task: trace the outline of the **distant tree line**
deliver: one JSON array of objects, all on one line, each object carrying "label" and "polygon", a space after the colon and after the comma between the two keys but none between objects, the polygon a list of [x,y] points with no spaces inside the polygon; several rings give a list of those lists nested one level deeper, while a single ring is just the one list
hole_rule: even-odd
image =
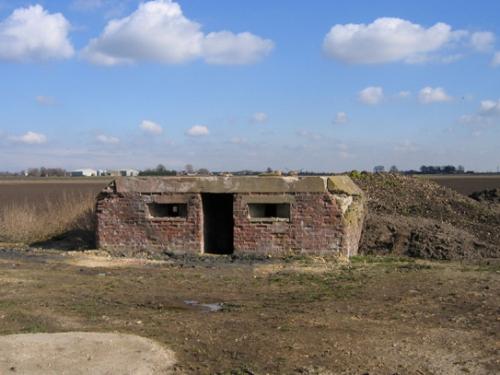
[{"label": "distant tree line", "polygon": [[173,170],[168,170],[163,164],[159,164],[156,168],[150,169],[141,170],[139,173],[139,176],[173,176],[177,175],[177,171]]},{"label": "distant tree line", "polygon": [[438,166],[426,166],[424,165],[420,167],[420,172],[423,174],[461,174],[465,173],[465,169],[461,164],[457,167],[453,166],[454,165]]},{"label": "distant tree line", "polygon": [[[169,176],[184,175],[191,176],[218,175],[255,176],[264,174],[273,175],[307,176],[324,175],[333,175],[338,173],[326,171],[319,172],[303,170],[282,172],[269,167],[265,170],[251,170],[247,169],[235,171],[211,171],[206,168],[195,169],[192,164],[187,164],[184,169],[179,171],[166,168],[164,164],[159,164],[154,168],[147,168],[139,172],[139,176]],[[456,166],[450,165],[441,166],[423,165],[417,170],[401,170],[395,165],[390,166],[387,172],[384,165],[378,165],[373,168],[373,173],[396,173],[412,175],[415,174],[471,174],[475,171],[465,171],[464,166],[460,165]],[[57,177],[70,176],[69,172],[62,168],[52,168],[41,167],[37,168],[32,168],[19,172],[0,171],[0,177],[18,176],[41,177]],[[351,171],[351,173],[361,173],[357,171]],[[362,173],[368,173],[364,170]]]},{"label": "distant tree line", "polygon": [[[460,165],[456,166],[451,165],[439,166],[424,166],[426,165],[421,166],[419,170],[400,170],[394,165],[389,168],[389,173],[415,174],[454,174],[475,173],[472,171],[467,171],[466,173],[464,166]],[[373,173],[382,173],[386,172],[385,167],[381,165],[378,165],[373,168]]]},{"label": "distant tree line", "polygon": [[68,175],[68,173],[65,169],[61,168],[51,168],[42,167],[38,168],[31,168],[18,172],[6,172],[8,171],[0,172],[0,176],[8,177],[9,176],[18,176],[41,177],[63,177]]},{"label": "distant tree line", "polygon": [[43,167],[39,168],[29,168],[29,169],[25,171],[25,175],[35,177],[62,177],[67,175],[67,171],[65,169],[59,168],[48,168]]}]

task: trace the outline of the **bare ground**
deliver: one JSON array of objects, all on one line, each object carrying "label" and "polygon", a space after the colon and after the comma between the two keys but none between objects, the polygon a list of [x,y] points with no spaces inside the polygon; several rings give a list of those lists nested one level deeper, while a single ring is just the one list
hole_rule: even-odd
[{"label": "bare ground", "polygon": [[12,373],[23,374],[50,375],[56,374],[61,375],[108,375],[112,374],[129,375],[135,375],[170,374],[175,361],[175,356],[171,352],[154,341],[133,335],[113,333],[73,332],[62,333],[37,333],[0,336],[0,374]]},{"label": "bare ground", "polygon": [[69,253],[49,251],[3,249],[0,253],[0,334],[79,331],[86,332],[117,332],[137,335],[157,341],[173,351],[178,361],[174,371],[181,373],[258,374],[272,373],[323,374],[490,374],[500,372],[499,352],[500,266],[496,259],[471,262],[442,262],[398,258],[358,257],[350,263],[326,258],[261,259],[221,257],[180,257],[159,261],[112,259],[101,253]]}]

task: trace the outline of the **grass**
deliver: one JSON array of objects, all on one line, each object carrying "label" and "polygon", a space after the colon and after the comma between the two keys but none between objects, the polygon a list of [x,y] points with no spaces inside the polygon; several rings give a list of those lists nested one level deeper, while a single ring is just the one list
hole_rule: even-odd
[{"label": "grass", "polygon": [[94,210],[95,200],[94,194],[85,194],[80,192],[72,194],[63,193],[55,200],[44,199],[34,204],[28,201],[20,202],[14,202],[2,207],[0,213],[0,242],[25,243],[29,244],[46,241],[71,232],[92,238],[95,228],[95,214]]},{"label": "grass", "polygon": [[415,259],[413,258],[393,256],[388,256],[366,255],[359,255],[357,256],[352,256],[350,259],[351,263],[357,264],[374,263],[383,263],[387,264],[398,263],[414,263]]}]

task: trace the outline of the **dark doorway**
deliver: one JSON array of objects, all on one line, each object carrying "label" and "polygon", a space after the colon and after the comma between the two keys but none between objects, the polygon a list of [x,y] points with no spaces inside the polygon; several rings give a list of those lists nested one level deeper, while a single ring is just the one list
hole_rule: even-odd
[{"label": "dark doorway", "polygon": [[202,194],[204,222],[204,252],[215,254],[232,254],[234,249],[233,244],[233,194],[208,194]]}]

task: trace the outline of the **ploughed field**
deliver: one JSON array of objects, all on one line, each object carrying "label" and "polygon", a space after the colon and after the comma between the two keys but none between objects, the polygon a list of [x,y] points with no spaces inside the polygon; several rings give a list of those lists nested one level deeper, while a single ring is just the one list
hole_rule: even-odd
[{"label": "ploughed field", "polygon": [[500,175],[427,175],[417,177],[421,178],[425,178],[437,183],[442,186],[447,187],[465,195],[469,195],[475,192],[500,188]]},{"label": "ploughed field", "polygon": [[76,199],[81,196],[96,195],[110,182],[110,178],[36,178],[16,179],[6,178],[0,179],[0,208],[13,205],[26,203],[30,205],[34,208],[41,207],[48,201],[56,201],[65,196]]}]

